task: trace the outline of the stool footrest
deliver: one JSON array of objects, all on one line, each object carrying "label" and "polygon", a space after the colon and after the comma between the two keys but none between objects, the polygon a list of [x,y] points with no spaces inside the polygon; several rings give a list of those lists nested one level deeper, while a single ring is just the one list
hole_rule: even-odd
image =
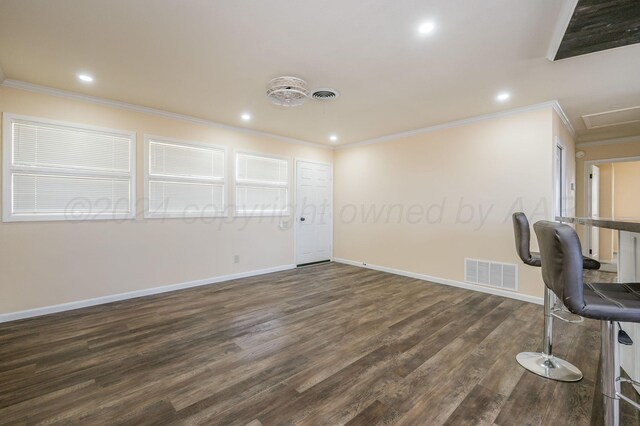
[{"label": "stool footrest", "polygon": [[626,396],[621,393],[617,392],[616,395],[616,396],[625,401],[631,405],[638,410],[640,410],[640,404],[639,404],[630,398]]},{"label": "stool footrest", "polygon": [[571,323],[582,323],[584,320],[584,318],[580,316],[564,310],[553,310],[551,313],[552,316],[564,322]]},{"label": "stool footrest", "polygon": [[618,377],[617,380],[622,382],[631,383],[631,384],[636,386],[640,386],[640,382],[636,381],[632,379],[628,379],[624,377]]}]

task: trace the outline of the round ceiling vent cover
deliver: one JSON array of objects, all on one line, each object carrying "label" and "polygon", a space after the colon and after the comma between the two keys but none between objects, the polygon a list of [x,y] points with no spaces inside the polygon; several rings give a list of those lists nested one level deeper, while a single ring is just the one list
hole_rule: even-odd
[{"label": "round ceiling vent cover", "polygon": [[339,96],[339,92],[337,90],[328,88],[322,88],[320,89],[316,89],[312,94],[312,98],[319,100],[329,100],[337,98]]},{"label": "round ceiling vent cover", "polygon": [[296,77],[282,76],[271,80],[268,85],[266,95],[274,104],[286,107],[292,107],[301,105],[309,98],[309,90],[306,81]]}]

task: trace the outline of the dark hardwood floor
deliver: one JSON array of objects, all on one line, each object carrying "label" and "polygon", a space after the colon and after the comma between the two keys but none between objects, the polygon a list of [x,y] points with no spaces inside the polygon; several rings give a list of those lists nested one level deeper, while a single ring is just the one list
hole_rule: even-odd
[{"label": "dark hardwood floor", "polygon": [[[513,359],[519,351],[541,350],[543,317],[541,306],[345,265],[327,264],[100,306],[0,325],[0,424],[68,423],[73,424],[226,424],[255,426],[284,424],[413,425],[598,425],[601,407],[597,378],[599,350],[599,323],[588,320],[582,325],[557,324],[555,352],[580,367],[586,378],[575,384],[553,382],[525,372]],[[640,424],[636,412],[625,410],[625,424]]]}]

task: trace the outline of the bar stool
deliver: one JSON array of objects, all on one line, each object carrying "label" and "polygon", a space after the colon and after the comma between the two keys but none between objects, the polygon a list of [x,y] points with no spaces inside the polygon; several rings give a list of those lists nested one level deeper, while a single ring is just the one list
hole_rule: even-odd
[{"label": "bar stool", "polygon": [[[549,288],[545,287],[544,302],[544,336],[542,352],[520,352],[516,357],[517,362],[523,367],[529,371],[546,378],[559,381],[571,382],[581,380],[583,376],[580,370],[569,362],[553,356],[553,317],[569,322],[583,322],[583,318],[566,310],[560,301],[557,301],[555,296]],[[525,214],[520,211],[512,215],[517,253],[524,263],[531,266],[539,267],[543,264],[540,255],[530,251],[530,226]],[[600,266],[599,262],[589,258],[584,258],[582,264],[585,269],[598,269]]]},{"label": "bar stool", "polygon": [[606,426],[618,426],[620,419],[619,403],[621,398],[640,411],[640,405],[621,393],[620,383],[624,381],[636,385],[640,383],[620,376],[619,330],[618,321],[640,323],[640,283],[624,284],[584,284],[582,277],[582,258],[580,241],[574,229],[567,225],[541,220],[534,225],[540,248],[543,280],[548,288],[563,301],[570,311],[581,316],[601,320],[601,376],[604,405],[604,422]]},{"label": "bar stool", "polygon": [[[529,222],[525,214],[521,212],[517,212],[512,215],[516,242],[516,249],[519,256],[524,263],[530,266],[541,267],[540,254],[530,252],[530,229]],[[551,315],[563,321],[571,323],[579,323],[583,322],[583,318],[568,311],[560,300],[553,296],[554,301]],[[600,269],[601,265],[597,260],[583,256],[583,269],[592,270],[596,270]]]}]

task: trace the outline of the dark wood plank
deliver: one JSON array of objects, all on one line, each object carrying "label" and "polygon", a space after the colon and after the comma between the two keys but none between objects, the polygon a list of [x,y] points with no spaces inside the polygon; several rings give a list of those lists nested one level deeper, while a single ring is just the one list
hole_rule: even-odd
[{"label": "dark wood plank", "polygon": [[[75,424],[206,424],[266,426],[274,424],[322,425],[355,424],[500,424],[596,424],[601,412],[598,386],[599,326],[594,320],[578,325],[558,324],[555,350],[581,367],[586,378],[578,384],[557,384],[525,372],[513,359],[518,352],[540,349],[542,342],[542,308],[536,305],[341,264],[327,264],[125,301],[0,325],[0,424],[70,423]],[[622,417],[631,424],[638,418],[627,409]]]},{"label": "dark wood plank", "polygon": [[640,3],[636,0],[579,0],[570,21],[555,58],[557,60],[596,52],[637,43],[640,43]]},{"label": "dark wood plank", "polygon": [[379,423],[381,419],[388,415],[391,410],[389,407],[382,403],[378,400],[376,400],[368,406],[348,422],[345,424],[348,426],[373,426]]}]

